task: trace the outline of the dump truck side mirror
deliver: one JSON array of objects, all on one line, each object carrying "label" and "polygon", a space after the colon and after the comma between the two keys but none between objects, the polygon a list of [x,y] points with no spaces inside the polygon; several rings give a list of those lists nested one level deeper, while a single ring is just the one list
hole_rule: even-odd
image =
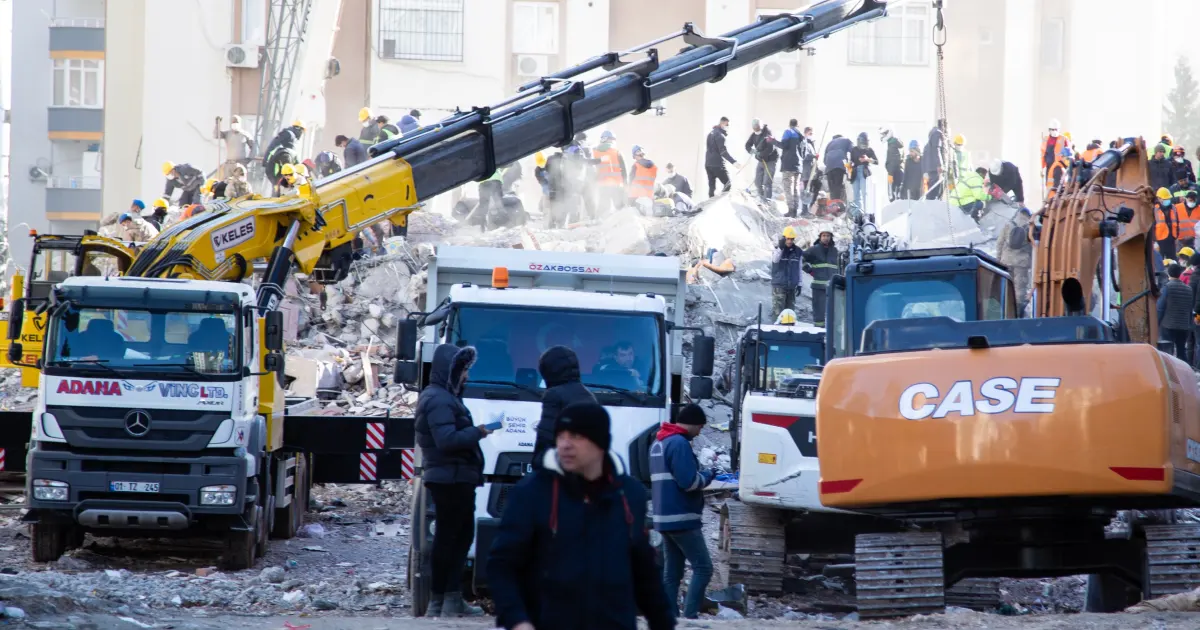
[{"label": "dump truck side mirror", "polygon": [[[15,365],[20,365],[23,358],[23,345],[19,342],[13,341],[9,346],[7,352],[7,358],[9,362]],[[10,333],[10,339],[12,336]]]},{"label": "dump truck side mirror", "polygon": [[9,341],[15,341],[20,338],[24,316],[25,299],[18,298],[13,301],[10,308],[9,321],[9,325],[7,333]]},{"label": "dump truck side mirror", "polygon": [[415,319],[408,318],[401,321],[398,328],[396,353],[399,361],[412,361],[416,359],[416,348],[418,340],[418,327]]},{"label": "dump truck side mirror", "polygon": [[710,377],[713,372],[715,352],[715,338],[703,335],[697,335],[692,338],[692,375],[702,377]]},{"label": "dump truck side mirror", "polygon": [[714,384],[711,378],[704,376],[692,376],[689,382],[688,396],[693,400],[707,400],[713,398],[714,388]]},{"label": "dump truck side mirror", "polygon": [[270,311],[265,315],[264,338],[264,344],[267,350],[273,352],[278,352],[283,350],[283,313],[280,311]]}]

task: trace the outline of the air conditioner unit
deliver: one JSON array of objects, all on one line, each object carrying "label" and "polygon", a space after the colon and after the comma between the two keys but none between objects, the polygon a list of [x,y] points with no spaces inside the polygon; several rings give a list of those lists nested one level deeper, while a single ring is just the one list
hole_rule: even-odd
[{"label": "air conditioner unit", "polygon": [[227,67],[242,68],[257,68],[260,64],[260,47],[256,45],[240,44],[232,44],[225,47],[225,57]]},{"label": "air conditioner unit", "polygon": [[796,90],[798,86],[796,75],[797,64],[770,59],[757,64],[755,70],[757,88],[763,90],[788,91]]},{"label": "air conditioner unit", "polygon": [[518,76],[525,77],[535,77],[539,78],[550,74],[549,65],[549,56],[545,55],[524,54],[516,55],[516,72]]}]

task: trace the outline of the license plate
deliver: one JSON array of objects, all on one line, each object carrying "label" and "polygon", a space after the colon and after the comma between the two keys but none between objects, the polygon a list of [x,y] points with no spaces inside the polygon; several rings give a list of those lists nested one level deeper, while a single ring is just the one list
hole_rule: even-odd
[{"label": "license plate", "polygon": [[130,482],[116,481],[110,483],[110,490],[114,492],[156,493],[160,492],[160,484],[155,482]]}]

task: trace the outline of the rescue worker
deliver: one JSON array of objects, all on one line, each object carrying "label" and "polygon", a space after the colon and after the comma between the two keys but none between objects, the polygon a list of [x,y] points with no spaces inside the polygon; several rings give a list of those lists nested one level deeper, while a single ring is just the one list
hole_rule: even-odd
[{"label": "rescue worker", "polygon": [[467,224],[480,226],[483,231],[487,231],[488,218],[492,212],[502,212],[504,192],[504,176],[509,167],[498,167],[490,177],[478,184],[479,203],[467,219]]},{"label": "rescue worker", "polygon": [[771,316],[776,317],[785,309],[795,309],[796,298],[802,283],[801,273],[803,264],[804,252],[795,242],[797,235],[795,228],[789,225],[784,228],[773,252],[771,272],[772,280],[772,307]]},{"label": "rescue worker", "polygon": [[223,200],[228,199],[227,192],[228,186],[226,182],[227,181],[219,180],[212,183],[210,195],[212,200]]},{"label": "rescue worker", "polygon": [[924,194],[924,174],[922,168],[922,156],[920,150],[920,143],[914,139],[908,144],[908,151],[903,170],[903,191],[902,198],[908,200],[920,200]]},{"label": "rescue worker", "polygon": [[544,468],[524,477],[509,491],[487,562],[488,585],[495,605],[497,626],[512,630],[636,630],[638,612],[646,617],[650,630],[671,630],[675,625],[645,526],[647,498],[643,484],[628,475],[621,457],[610,453],[612,438],[608,412],[598,404],[586,403],[566,406],[555,424],[555,447],[543,456]]},{"label": "rescue worker", "polygon": [[1068,138],[1060,135],[1060,122],[1056,119],[1052,119],[1048,125],[1048,135],[1043,139],[1041,152],[1041,166],[1044,179],[1044,195],[1046,199],[1051,199],[1053,191],[1057,188],[1061,180],[1063,169],[1061,159],[1064,150],[1069,149],[1069,143]]},{"label": "rescue worker", "polygon": [[561,151],[553,154],[547,158],[544,166],[546,181],[546,198],[543,212],[548,230],[565,227],[577,203],[574,190],[567,184],[565,170],[564,155]]},{"label": "rescue worker", "polygon": [[961,134],[957,134],[954,138],[953,143],[953,149],[955,158],[956,172],[956,177],[961,177],[973,170],[971,164],[969,151],[965,150],[965,136]]},{"label": "rescue worker", "polygon": [[600,143],[593,149],[592,156],[596,161],[597,211],[603,215],[611,209],[615,211],[624,207],[627,198],[625,188],[625,183],[629,177],[625,162],[620,152],[615,145],[616,138],[612,132],[606,130],[601,134]]},{"label": "rescue worker", "polygon": [[146,218],[147,222],[154,226],[157,230],[161,231],[166,221],[168,213],[168,202],[163,198],[157,198],[152,204],[152,215]]},{"label": "rescue worker", "polygon": [[231,176],[225,180],[227,197],[231,199],[236,199],[250,195],[252,191],[247,178],[247,170],[244,165],[238,164],[233,167]]},{"label": "rescue worker", "polygon": [[812,276],[812,288],[813,320],[815,326],[821,327],[825,325],[827,293],[827,285],[838,270],[838,251],[833,241],[833,233],[828,230],[822,230],[819,235],[819,240],[805,251],[803,257],[804,262],[803,270]]},{"label": "rescue worker", "polygon": [[652,204],[655,182],[657,175],[657,168],[653,162],[646,158],[643,147],[635,145],[632,150],[634,165],[629,175],[628,186],[628,192],[631,202],[636,204],[638,199],[648,199]]},{"label": "rescue worker", "polygon": [[475,524],[474,511],[476,488],[483,484],[483,454],[479,443],[492,432],[484,425],[474,425],[471,413],[462,400],[462,393],[477,357],[476,349],[470,345],[460,348],[450,344],[440,344],[435,350],[431,365],[430,380],[418,397],[415,413],[416,444],[421,450],[423,465],[422,481],[437,507],[437,526],[434,532],[431,554],[431,597],[426,617],[482,615],[482,609],[467,605],[463,599],[461,579],[467,555],[473,542]]},{"label": "rescue worker", "polygon": [[800,177],[801,163],[800,148],[803,142],[803,137],[798,127],[798,119],[790,119],[788,127],[783,133],[779,143],[780,161],[780,166],[787,210],[786,217],[796,217],[799,209],[801,188],[800,187]]},{"label": "rescue worker", "polygon": [[1188,180],[1189,170],[1181,167],[1174,169],[1172,176],[1175,182],[1169,189],[1176,202],[1180,201],[1190,190],[1195,190],[1195,186]]},{"label": "rescue worker", "polygon": [[1104,151],[1102,141],[1098,139],[1091,140],[1086,148],[1080,155],[1081,160],[1089,164],[1095,161]]},{"label": "rescue worker", "polygon": [[1197,207],[1200,195],[1196,190],[1187,190],[1182,199],[1176,198],[1174,207],[1177,230],[1176,243],[1181,248],[1190,248],[1195,246],[1195,232],[1197,221],[1200,221],[1200,208]]},{"label": "rescue worker", "polygon": [[927,188],[926,199],[931,200],[941,199],[944,188],[945,169],[944,162],[945,156],[942,155],[943,145],[945,138],[946,121],[942,119],[929,133],[927,142],[922,152],[922,170],[925,174]]},{"label": "rescue worker", "polygon": [[1197,181],[1195,170],[1193,168],[1191,161],[1186,158],[1186,151],[1184,146],[1180,145],[1176,145],[1172,147],[1172,169],[1173,175],[1176,180],[1180,179],[1181,174],[1185,174],[1188,184],[1194,186]]},{"label": "rescue worker", "polygon": [[888,175],[889,189],[889,201],[895,201],[903,198],[904,178],[904,144],[892,134],[890,130],[884,129],[881,134],[882,138],[886,143],[885,169]]},{"label": "rescue worker", "polygon": [[217,180],[213,178],[208,178],[200,189],[201,203],[211,201],[212,197],[212,188]]},{"label": "rescue worker", "polygon": [[367,149],[360,140],[342,135],[338,135],[335,139],[335,146],[343,149],[343,157],[347,168],[352,167],[363,162],[367,161],[368,157]]},{"label": "rescue worker", "polygon": [[1178,226],[1178,219],[1173,196],[1167,188],[1159,188],[1156,193],[1157,203],[1155,210],[1155,239],[1162,257],[1174,260],[1177,250]]},{"label": "rescue worker", "polygon": [[159,232],[153,225],[138,216],[125,213],[118,218],[118,222],[123,236],[123,240],[135,243],[144,243],[148,242],[157,236]]},{"label": "rescue worker", "polygon": [[327,177],[341,171],[343,168],[341,159],[333,151],[322,151],[316,155],[314,162],[315,168],[315,176],[319,178]]},{"label": "rescue worker", "polygon": [[681,194],[686,195],[689,199],[689,204],[693,194],[693,190],[687,177],[677,172],[674,163],[667,163],[665,167],[667,176],[663,180],[662,184],[673,186],[677,194]]},{"label": "rescue worker", "polygon": [[845,184],[847,172],[846,167],[853,144],[851,140],[836,133],[825,148],[824,167],[829,189],[829,196],[831,200],[846,200]]},{"label": "rescue worker", "polygon": [[686,562],[691,566],[692,572],[683,609],[683,618],[696,620],[706,599],[705,592],[713,573],[713,564],[702,528],[702,521],[705,509],[704,490],[717,475],[716,469],[702,469],[692,446],[692,440],[699,435],[707,421],[704,410],[698,404],[690,403],[680,409],[674,422],[662,425],[649,452],[649,463],[652,482],[653,527],[663,536],[664,569],[663,582],[669,608],[675,617],[679,616],[678,599]]},{"label": "rescue worker", "polygon": [[712,128],[706,138],[705,168],[708,182],[709,199],[715,196],[715,185],[718,180],[724,185],[722,192],[728,192],[731,187],[731,181],[725,164],[727,162],[736,166],[737,162],[729,153],[726,146],[726,140],[728,133],[729,121],[728,117],[721,117],[718,124]]},{"label": "rescue worker", "polygon": [[546,168],[547,163],[547,159],[544,153],[540,151],[535,154],[535,163],[534,176],[541,190],[541,196],[539,200],[539,210],[544,216],[547,211],[550,186]]},{"label": "rescue worker", "polygon": [[181,193],[177,204],[181,206],[199,202],[200,197],[200,189],[205,181],[203,173],[189,164],[175,164],[167,160],[162,166],[162,171],[166,179],[164,197],[169,199],[176,188],[180,189]]},{"label": "rescue worker", "polygon": [[1166,144],[1157,144],[1154,149],[1154,155],[1149,161],[1149,183],[1152,189],[1157,190],[1161,188],[1169,188],[1174,182],[1170,159],[1167,158],[1168,148]]},{"label": "rescue worker", "polygon": [[870,168],[871,164],[879,165],[879,161],[873,149],[869,147],[869,138],[867,132],[863,132],[858,135],[856,146],[852,148],[850,153],[851,173],[851,179],[853,183],[854,201],[860,211],[866,213],[867,207],[868,179],[871,175]]},{"label": "rescue worker", "polygon": [[278,196],[279,183],[283,175],[282,169],[285,164],[295,164],[300,162],[299,149],[298,144],[303,135],[305,128],[303,121],[296,119],[291,125],[280,130],[268,145],[264,158],[264,164],[268,177],[274,186],[273,195]]},{"label": "rescue worker", "polygon": [[807,185],[813,178],[813,170],[820,155],[816,149],[814,138],[814,132],[812,127],[805,127],[802,141],[800,145],[799,150],[802,166],[801,184],[802,188]]},{"label": "rescue worker", "polygon": [[778,144],[768,126],[764,124],[758,119],[752,119],[752,132],[745,145],[745,150],[757,160],[755,182],[756,190],[762,202],[769,203],[773,198],[773,183],[779,157]]},{"label": "rescue worker", "polygon": [[997,158],[991,164],[989,170],[990,182],[1006,194],[1011,194],[1014,200],[1021,205],[1025,203],[1023,183],[1018,167],[1014,164]]},{"label": "rescue worker", "polygon": [[406,135],[419,129],[421,125],[420,122],[421,112],[416,109],[411,109],[409,113],[401,117],[398,128],[401,135]]},{"label": "rescue worker", "polygon": [[1031,220],[1031,212],[1023,207],[1005,226],[1000,229],[997,239],[997,252],[1001,262],[1009,267],[1017,303],[1017,313],[1024,313],[1029,297],[1032,278],[1032,268],[1033,248],[1029,238],[1028,230]]},{"label": "rescue worker", "polygon": [[221,131],[222,117],[216,117],[213,135],[214,139],[223,141],[225,145],[225,159],[218,170],[218,179],[225,179],[230,175],[235,164],[248,165],[253,159],[257,151],[256,141],[243,130],[240,116],[235,115],[231,117],[230,129]]},{"label": "rescue worker", "polygon": [[143,201],[139,199],[134,199],[131,204],[129,212],[132,215],[140,216],[141,212],[145,210],[145,205]]},{"label": "rescue worker", "polygon": [[373,117],[370,108],[364,107],[360,109],[358,117],[361,124],[361,128],[358,140],[366,147],[376,143],[379,139],[381,132],[377,119]]},{"label": "rescue worker", "polygon": [[380,115],[376,117],[376,122],[380,130],[377,142],[382,142],[400,137],[401,133],[399,127],[391,123],[389,118],[385,115]]},{"label": "rescue worker", "polygon": [[535,470],[543,468],[545,453],[554,448],[554,438],[555,424],[563,409],[570,405],[578,403],[596,403],[595,397],[581,381],[581,372],[578,357],[571,348],[564,346],[552,346],[541,354],[538,364],[538,370],[545,384],[545,390],[542,395],[540,420],[537,425],[532,465]]},{"label": "rescue worker", "polygon": [[1180,279],[1184,268],[1176,262],[1167,266],[1167,273],[1169,280],[1159,296],[1157,303],[1157,314],[1162,336],[1172,344],[1174,356],[1190,364],[1187,350],[1187,343],[1193,327],[1193,291]]},{"label": "rescue worker", "polygon": [[958,178],[949,196],[950,202],[964,213],[970,216],[977,222],[990,198],[983,175],[974,170],[964,174]]},{"label": "rescue worker", "polygon": [[564,158],[563,165],[567,183],[577,190],[577,194],[581,207],[578,217],[596,218],[595,181],[595,170],[590,146],[586,132],[578,132],[572,142],[563,150]]}]

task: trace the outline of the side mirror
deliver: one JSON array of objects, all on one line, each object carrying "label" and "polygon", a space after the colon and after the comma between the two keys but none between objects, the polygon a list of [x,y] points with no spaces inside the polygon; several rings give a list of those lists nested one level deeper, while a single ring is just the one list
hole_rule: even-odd
[{"label": "side mirror", "polygon": [[395,365],[393,382],[411,386],[416,384],[418,379],[419,363],[414,360],[398,360]]},{"label": "side mirror", "polygon": [[416,348],[418,340],[418,327],[415,319],[407,318],[400,322],[398,331],[396,352],[399,361],[412,361],[416,359]]},{"label": "side mirror", "polygon": [[7,358],[9,362],[15,365],[19,365],[24,358],[23,351],[23,344],[15,341],[9,345],[7,352]]},{"label": "side mirror", "polygon": [[713,380],[710,377],[692,376],[689,382],[689,397],[693,400],[707,400],[713,398],[714,386]]},{"label": "side mirror", "polygon": [[269,352],[264,358],[263,365],[266,371],[277,373],[283,372],[284,368],[284,359],[282,354],[278,352]]},{"label": "side mirror", "polygon": [[715,339],[711,336],[697,335],[692,338],[692,372],[694,376],[707,377],[711,376],[713,372],[715,351]]},{"label": "side mirror", "polygon": [[264,344],[267,350],[273,352],[283,351],[283,315],[282,311],[269,311],[265,317]]},{"label": "side mirror", "polygon": [[8,340],[15,341],[20,338],[21,330],[23,325],[25,301],[24,299],[17,299],[12,302],[10,309],[8,333]]}]

